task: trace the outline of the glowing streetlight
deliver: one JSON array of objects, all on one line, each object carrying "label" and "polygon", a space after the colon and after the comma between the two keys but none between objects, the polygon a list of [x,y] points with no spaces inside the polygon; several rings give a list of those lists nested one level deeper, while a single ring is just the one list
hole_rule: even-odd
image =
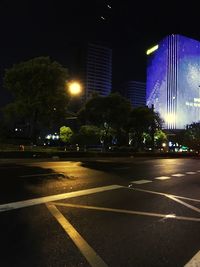
[{"label": "glowing streetlight", "polygon": [[74,82],[70,82],[68,86],[69,92],[70,94],[74,96],[79,95],[82,91],[81,84],[78,82],[72,81]]}]

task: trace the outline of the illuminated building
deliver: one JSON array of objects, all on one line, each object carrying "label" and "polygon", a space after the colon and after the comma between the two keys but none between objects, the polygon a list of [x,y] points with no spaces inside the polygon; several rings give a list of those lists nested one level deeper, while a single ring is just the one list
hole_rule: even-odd
[{"label": "illuminated building", "polygon": [[146,97],[147,105],[150,107],[154,106],[155,111],[159,112],[161,116],[164,120],[166,129],[184,129],[186,125],[195,122],[200,121],[200,42],[181,35],[173,34],[166,37],[157,45],[147,51],[148,58],[147,77],[147,86]]},{"label": "illuminated building", "polygon": [[86,60],[85,87],[85,97],[86,101],[89,97],[91,97],[93,93],[97,93],[101,96],[106,96],[110,94],[111,93],[112,85],[112,50],[109,48],[102,46],[94,44],[89,44],[87,50]]},{"label": "illuminated building", "polygon": [[120,90],[120,93],[125,97],[131,102],[131,106],[134,108],[144,106],[146,105],[146,83],[137,81],[128,81],[122,85],[122,90]]}]

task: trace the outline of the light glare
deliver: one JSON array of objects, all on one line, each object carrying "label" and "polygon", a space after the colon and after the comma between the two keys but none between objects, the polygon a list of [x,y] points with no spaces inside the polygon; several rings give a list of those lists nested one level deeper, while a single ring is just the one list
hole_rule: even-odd
[{"label": "light glare", "polygon": [[167,114],[165,120],[168,124],[174,123],[175,121],[175,115],[173,114]]},{"label": "light glare", "polygon": [[69,84],[69,91],[71,95],[77,95],[81,93],[81,85],[77,82],[73,82]]}]

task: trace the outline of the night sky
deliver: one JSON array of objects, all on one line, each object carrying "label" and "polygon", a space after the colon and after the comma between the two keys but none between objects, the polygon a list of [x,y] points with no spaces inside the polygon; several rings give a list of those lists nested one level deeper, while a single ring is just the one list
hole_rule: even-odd
[{"label": "night sky", "polygon": [[59,62],[70,70],[74,64],[76,48],[80,48],[84,43],[91,42],[97,42],[108,46],[113,49],[113,88],[116,89],[120,87],[121,82],[128,80],[146,81],[146,58],[145,51],[150,47],[155,44],[168,34],[176,33],[185,35],[195,39],[200,40],[200,13],[196,2],[192,1],[185,3],[182,1],[160,1],[157,3],[154,1],[115,0],[110,1],[98,0],[75,0],[71,1],[49,0],[0,0],[0,23],[1,27],[0,60],[0,68],[1,82],[4,73],[4,69],[9,67],[16,63],[38,56],[49,56]]}]

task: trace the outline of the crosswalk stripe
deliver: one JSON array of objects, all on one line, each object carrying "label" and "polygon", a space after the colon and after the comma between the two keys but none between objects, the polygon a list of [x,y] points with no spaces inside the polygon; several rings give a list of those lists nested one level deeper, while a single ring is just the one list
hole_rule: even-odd
[{"label": "crosswalk stripe", "polygon": [[175,174],[170,175],[176,177],[181,177],[185,176],[185,174],[179,173]]},{"label": "crosswalk stripe", "polygon": [[171,177],[167,176],[162,176],[158,177],[153,178],[159,180],[164,180],[171,179]]}]

